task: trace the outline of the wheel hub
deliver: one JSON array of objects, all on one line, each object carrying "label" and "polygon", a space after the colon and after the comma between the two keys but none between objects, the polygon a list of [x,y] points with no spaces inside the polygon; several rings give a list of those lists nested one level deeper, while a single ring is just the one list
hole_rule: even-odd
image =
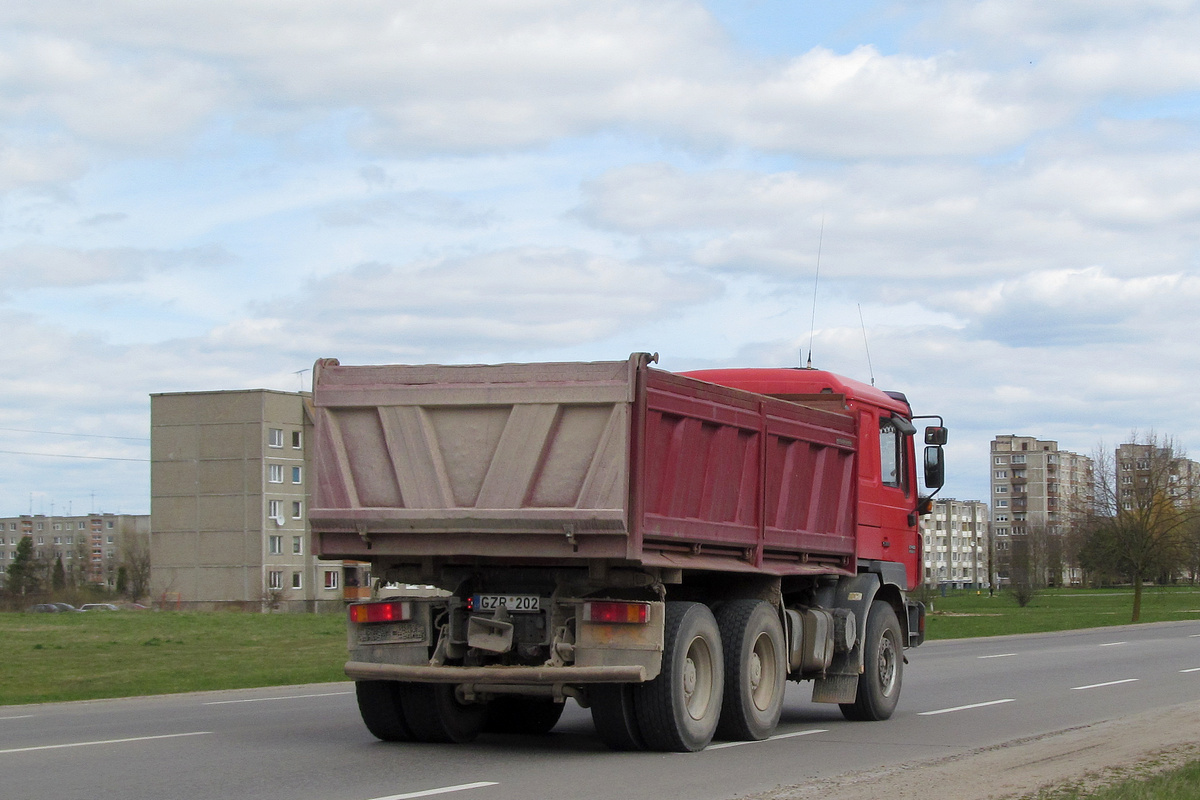
[{"label": "wheel hub", "polygon": [[683,687],[685,696],[690,697],[695,691],[697,684],[697,668],[694,660],[690,657],[686,659],[683,670]]}]

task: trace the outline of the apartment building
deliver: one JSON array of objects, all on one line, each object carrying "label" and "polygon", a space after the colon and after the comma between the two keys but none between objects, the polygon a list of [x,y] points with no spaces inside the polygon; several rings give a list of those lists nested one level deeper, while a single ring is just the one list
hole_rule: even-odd
[{"label": "apartment building", "polygon": [[1024,536],[1021,546],[1036,542],[1038,568],[1047,583],[1078,583],[1082,576],[1077,566],[1069,563],[1063,540],[1075,516],[1091,506],[1094,491],[1092,459],[1066,450],[1060,450],[1056,441],[1016,435],[1003,435],[993,438],[990,451],[992,522],[998,580],[1003,584],[1009,580],[1014,541]]},{"label": "apartment building", "polygon": [[924,572],[926,585],[945,585],[954,588],[988,588],[991,584],[988,537],[989,507],[984,501],[935,498],[933,513],[922,517],[920,522],[924,547]]},{"label": "apartment building", "polygon": [[306,517],[311,475],[307,447],[312,422],[306,408],[310,395],[267,390],[159,393],[151,396],[151,588],[155,601],[187,607],[284,607],[309,610],[340,604],[348,591],[356,595],[362,576],[358,565],[319,560],[312,551]]},{"label": "apartment building", "polygon": [[1125,510],[1133,510],[1138,504],[1148,502],[1147,493],[1162,491],[1180,504],[1196,500],[1200,484],[1200,463],[1177,455],[1168,448],[1145,443],[1126,443],[1118,446],[1115,452],[1116,501]]},{"label": "apartment building", "polygon": [[24,515],[0,518],[0,589],[4,586],[8,566],[12,563],[21,538],[28,537],[32,540],[33,561],[45,568],[48,573],[61,558],[67,582],[79,586],[86,584],[116,589],[120,567],[127,557],[138,557],[136,551],[146,548],[150,526],[150,516],[100,513],[84,515]]}]

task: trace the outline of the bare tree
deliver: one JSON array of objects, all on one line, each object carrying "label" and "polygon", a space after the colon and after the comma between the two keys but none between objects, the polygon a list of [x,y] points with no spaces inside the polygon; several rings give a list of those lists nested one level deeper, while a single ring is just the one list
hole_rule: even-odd
[{"label": "bare tree", "polygon": [[1152,433],[1141,440],[1134,434],[1132,442],[1121,446],[1114,455],[1098,452],[1097,457],[1095,504],[1085,524],[1085,538],[1080,553],[1081,562],[1088,570],[1118,574],[1131,581],[1134,588],[1132,622],[1140,621],[1144,581],[1175,570],[1186,561],[1186,538],[1198,520],[1200,466],[1188,460],[1180,446],[1170,437],[1161,438]]},{"label": "bare tree", "polygon": [[149,543],[146,538],[134,535],[126,537],[122,543],[122,565],[126,572],[127,594],[131,600],[137,601],[146,596],[149,591],[151,574],[151,556]]},{"label": "bare tree", "polygon": [[1019,606],[1024,607],[1034,598],[1039,590],[1046,588],[1062,571],[1061,545],[1057,541],[1058,536],[1051,532],[1046,524],[1039,522],[1014,527],[1014,534],[1010,537],[1009,566],[1010,589]]}]

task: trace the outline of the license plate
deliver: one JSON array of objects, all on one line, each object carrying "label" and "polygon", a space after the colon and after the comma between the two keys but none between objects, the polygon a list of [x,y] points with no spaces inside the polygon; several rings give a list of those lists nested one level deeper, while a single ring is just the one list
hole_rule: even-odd
[{"label": "license plate", "polygon": [[490,594],[479,594],[474,596],[473,606],[475,611],[491,611],[504,609],[510,612],[540,612],[540,595],[512,595]]},{"label": "license plate", "polygon": [[357,631],[357,642],[362,645],[421,642],[425,640],[425,627],[423,623],[415,621],[403,622],[359,625]]}]

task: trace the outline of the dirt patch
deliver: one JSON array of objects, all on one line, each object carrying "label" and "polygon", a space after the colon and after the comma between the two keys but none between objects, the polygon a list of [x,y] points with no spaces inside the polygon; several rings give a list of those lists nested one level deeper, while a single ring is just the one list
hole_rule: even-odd
[{"label": "dirt patch", "polygon": [[875,770],[850,773],[800,786],[786,787],[747,797],[742,800],[877,800],[995,800],[1034,796],[1042,789],[1069,786],[1098,786],[1125,776],[1164,769],[1200,757],[1200,701],[1009,742],[945,758],[918,761]]}]

